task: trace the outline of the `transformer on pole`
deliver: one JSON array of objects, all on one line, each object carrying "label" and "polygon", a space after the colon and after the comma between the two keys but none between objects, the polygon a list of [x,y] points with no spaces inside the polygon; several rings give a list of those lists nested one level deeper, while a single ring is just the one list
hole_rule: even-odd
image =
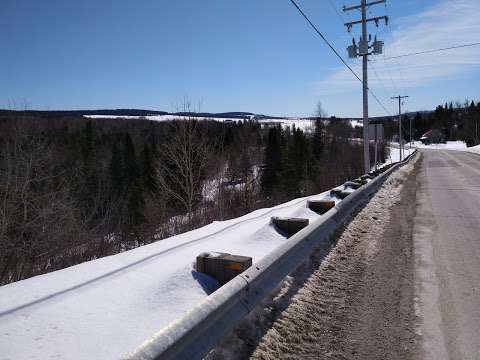
[{"label": "transformer on pole", "polygon": [[355,58],[362,55],[363,61],[363,127],[364,149],[364,170],[366,174],[371,170],[370,163],[369,138],[368,97],[368,55],[375,55],[382,54],[383,50],[383,41],[378,41],[376,37],[372,43],[371,35],[367,35],[367,22],[374,22],[377,27],[379,26],[379,21],[384,20],[386,26],[388,23],[388,17],[386,16],[367,18],[366,12],[369,7],[386,2],[386,0],[378,0],[367,3],[367,0],[361,0],[360,5],[348,7],[343,6],[343,11],[360,10],[361,12],[361,20],[349,22],[344,24],[349,32],[352,30],[353,25],[360,24],[362,25],[362,34],[357,47],[357,45],[354,38],[352,44],[347,49],[349,58]]}]

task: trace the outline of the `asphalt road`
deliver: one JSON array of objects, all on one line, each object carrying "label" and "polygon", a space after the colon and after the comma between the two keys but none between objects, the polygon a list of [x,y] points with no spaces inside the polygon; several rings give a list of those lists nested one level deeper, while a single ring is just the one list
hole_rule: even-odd
[{"label": "asphalt road", "polygon": [[356,216],[339,237],[337,244],[328,256],[312,274],[288,306],[261,338],[257,340],[251,357],[255,359],[349,359],[480,360],[480,156],[462,151],[422,150],[415,162],[394,173],[367,206]]},{"label": "asphalt road", "polygon": [[413,236],[416,255],[416,288],[419,322],[421,333],[421,351],[416,358],[423,359],[480,359],[480,156],[459,151],[422,150],[421,166],[417,176],[416,209]]}]

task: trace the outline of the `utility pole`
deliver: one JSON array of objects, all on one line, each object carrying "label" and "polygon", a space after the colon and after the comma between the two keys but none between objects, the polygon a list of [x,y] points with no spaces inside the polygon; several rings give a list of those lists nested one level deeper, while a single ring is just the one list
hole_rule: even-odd
[{"label": "utility pole", "polygon": [[[360,10],[361,12],[361,20],[349,22],[344,24],[349,32],[352,30],[353,25],[360,24],[362,25],[362,35],[360,38],[358,49],[354,38],[352,44],[347,49],[349,58],[355,58],[362,55],[363,61],[363,117],[363,129],[364,151],[364,169],[365,173],[371,172],[370,171],[369,130],[368,103],[368,55],[374,54],[375,55],[383,53],[383,41],[377,41],[376,36],[371,46],[371,35],[368,36],[367,23],[374,21],[378,28],[379,21],[383,19],[386,25],[388,24],[388,17],[386,16],[367,18],[367,8],[374,5],[385,3],[387,0],[378,0],[367,3],[367,0],[361,0],[360,6],[358,5],[347,7],[343,6],[343,11]],[[371,53],[368,49],[372,49]]]},{"label": "utility pole", "polygon": [[410,115],[409,120],[409,128],[410,142],[409,149],[413,148],[412,147],[412,118]]},{"label": "utility pole", "polygon": [[[402,133],[402,129],[401,110],[401,100],[405,98],[407,98],[410,96],[399,96],[401,95],[395,97],[391,97],[391,99],[398,99],[399,117],[399,139],[400,157],[400,161],[402,161],[403,157],[403,148]],[[410,133],[411,131],[411,121],[410,123]]]}]

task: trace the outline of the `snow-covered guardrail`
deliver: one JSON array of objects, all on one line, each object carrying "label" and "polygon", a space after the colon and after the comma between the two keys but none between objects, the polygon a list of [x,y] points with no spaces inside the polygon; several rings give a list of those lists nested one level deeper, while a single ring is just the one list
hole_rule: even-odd
[{"label": "snow-covered guardrail", "polygon": [[286,276],[304,262],[316,247],[327,241],[334,231],[350,217],[353,212],[370,199],[390,174],[408,161],[416,153],[414,152],[403,161],[393,165],[347,197],[317,220],[294,235],[283,245],[278,248],[209,296],[181,318],[162,329],[139,347],[132,353],[123,359],[136,360],[169,359],[200,359],[205,356],[212,347],[258,304],[261,300],[272,292]]}]

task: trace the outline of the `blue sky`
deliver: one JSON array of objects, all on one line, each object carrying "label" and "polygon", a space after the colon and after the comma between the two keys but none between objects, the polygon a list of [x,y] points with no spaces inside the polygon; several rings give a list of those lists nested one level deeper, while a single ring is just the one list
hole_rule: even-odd
[{"label": "blue sky", "polygon": [[[136,1],[114,0],[3,0],[0,13],[0,41],[3,49],[0,59],[0,108],[60,109],[141,108],[175,111],[185,96],[208,112],[245,111],[275,115],[299,116],[312,115],[316,102],[321,101],[328,114],[340,116],[360,116],[362,111],[361,84],[352,76],[299,15],[288,0],[140,0]],[[478,41],[480,37],[480,0],[389,0],[386,7],[382,5],[372,7],[371,14],[388,14],[391,19],[389,28],[370,26],[370,32],[385,41],[385,56],[373,57],[370,66],[371,88],[391,113],[396,113],[396,106],[389,96],[409,94],[406,110],[430,109],[448,100],[480,99],[480,47],[385,61],[388,56]],[[355,2],[344,0],[298,0],[299,4],[344,57],[353,34],[358,36],[359,27],[348,34],[342,24],[349,17],[340,10],[343,4],[350,5]],[[385,111],[370,98],[371,115],[384,115]],[[360,74],[359,60],[348,60],[354,69]],[[358,18],[358,13],[350,12],[350,19]]]}]

